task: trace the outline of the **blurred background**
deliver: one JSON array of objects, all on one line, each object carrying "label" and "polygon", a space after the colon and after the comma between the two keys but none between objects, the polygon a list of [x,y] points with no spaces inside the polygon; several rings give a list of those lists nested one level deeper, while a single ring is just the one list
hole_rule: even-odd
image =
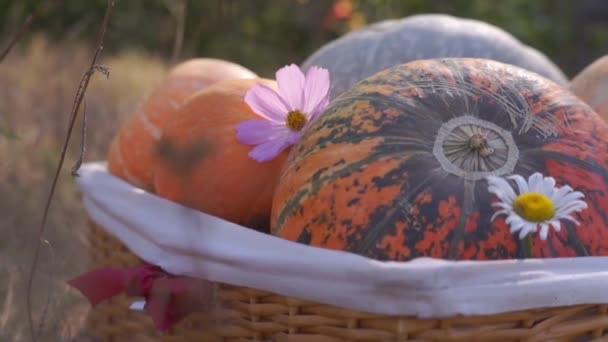
[{"label": "blurred background", "polygon": [[[88,122],[86,160],[103,159],[110,140],[120,125],[174,64],[192,57],[214,57],[239,63],[263,77],[273,78],[276,70],[285,64],[302,62],[314,51],[329,41],[372,22],[422,13],[443,13],[482,20],[501,27],[522,41],[548,55],[570,79],[585,66],[608,52],[608,0],[509,0],[497,1],[475,0],[255,0],[116,0],[100,61],[112,70],[108,81],[100,73],[94,76],[87,94]],[[38,227],[67,129],[68,118],[79,80],[89,64],[106,4],[105,0],[46,0],[26,33],[0,64],[0,226],[0,341],[29,341],[25,317],[25,283],[31,262]],[[77,157],[81,138],[76,128],[50,213],[40,265],[35,281],[33,301],[36,321],[41,324],[41,341],[87,340],[87,333],[81,328],[89,304],[77,293],[64,285],[64,281],[87,270],[88,251],[86,219],[70,169]],[[0,51],[4,49],[39,1],[35,0],[0,0]]]}]

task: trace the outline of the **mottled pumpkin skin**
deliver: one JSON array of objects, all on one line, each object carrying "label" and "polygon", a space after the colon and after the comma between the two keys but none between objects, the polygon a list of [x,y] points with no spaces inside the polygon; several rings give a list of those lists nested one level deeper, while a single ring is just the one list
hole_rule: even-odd
[{"label": "mottled pumpkin skin", "polygon": [[244,100],[246,92],[256,83],[262,83],[276,90],[276,82],[268,79],[241,79],[220,81],[196,93],[185,102],[165,126],[161,137],[155,145],[155,154],[159,161],[154,174],[154,188],[159,196],[238,224],[261,231],[269,232],[272,199],[281,168],[288,154],[288,150],[284,151],[271,161],[260,163],[247,156],[253,147],[236,141],[236,126],[242,121],[261,118],[253,112]]},{"label": "mottled pumpkin skin", "polygon": [[569,86],[571,91],[584,101],[601,116],[603,120],[608,121],[608,56],[605,56],[598,59],[581,71],[577,76],[572,79]]},{"label": "mottled pumpkin skin", "polygon": [[484,58],[518,66],[537,73],[559,84],[566,85],[568,80],[561,70],[547,57],[539,51],[522,43],[509,33],[501,28],[478,20],[461,18],[443,14],[421,14],[398,19],[393,19],[377,22],[347,34],[321,47],[303,62],[302,67],[305,71],[312,66],[317,65],[329,69],[332,78],[331,99],[336,97],[359,81],[389,67],[421,59],[460,57]]},{"label": "mottled pumpkin skin", "polygon": [[257,78],[256,74],[242,66],[228,61],[206,58],[198,58],[188,60],[177,65],[170,70],[165,80],[152,91],[138,107],[133,115],[123,124],[111,143],[107,157],[109,172],[143,189],[153,192],[153,178],[154,166],[157,161],[152,149],[162,133],[162,128],[166,121],[171,118],[179,107],[186,99],[197,91],[222,80],[243,78],[248,79]]},{"label": "mottled pumpkin skin", "polygon": [[497,199],[488,192],[486,179],[471,180],[445,170],[434,153],[434,144],[441,126],[452,119],[467,115],[495,124],[510,134],[519,152],[511,172],[527,177],[536,171],[554,177],[559,187],[566,183],[585,194],[590,208],[575,216],[581,223],[580,227],[568,224],[558,233],[552,231],[546,241],[533,237],[533,256],[538,257],[558,257],[608,254],[608,127],[588,106],[562,87],[525,70],[490,60],[458,58],[418,61],[388,69],[361,82],[335,100],[294,146],[283,170],[274,199],[272,213],[272,234],[305,244],[347,251],[377,259],[403,261],[422,256],[449,259],[506,259],[522,257],[523,243],[510,232],[503,215],[490,223],[494,210],[490,204]]}]

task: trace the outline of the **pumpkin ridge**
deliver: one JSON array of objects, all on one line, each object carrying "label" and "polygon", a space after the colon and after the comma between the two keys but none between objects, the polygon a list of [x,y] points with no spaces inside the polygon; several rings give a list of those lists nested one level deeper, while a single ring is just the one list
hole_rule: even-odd
[{"label": "pumpkin ridge", "polygon": [[544,150],[541,148],[537,148],[535,149],[525,150],[525,154],[534,154],[539,153],[540,155],[536,158],[542,158],[543,162],[548,159],[556,159],[567,163],[576,165],[587,170],[602,176],[607,183],[608,181],[608,172],[594,161],[589,161],[576,158],[557,151],[552,151]]},{"label": "pumpkin ridge", "polygon": [[[522,94],[522,90],[535,89],[535,93],[539,92],[537,84],[524,86],[520,85],[515,89],[499,78],[485,73],[485,77],[493,79],[497,89],[496,93],[478,86],[469,79],[470,74],[463,74],[455,78],[455,84],[450,84],[445,77],[438,77],[431,79],[417,80],[408,79],[409,74],[401,71],[398,66],[385,71],[373,76],[363,83],[367,86],[384,86],[391,83],[382,78],[388,75],[394,75],[399,78],[393,81],[399,90],[390,94],[392,102],[398,99],[412,99],[401,95],[409,90],[415,89],[430,90],[433,94],[437,91],[444,91],[446,96],[452,92],[458,93],[464,101],[468,102],[469,96],[486,96],[496,101],[505,109],[511,120],[512,125],[517,129],[519,134],[527,133],[532,128],[546,137],[557,135],[560,122],[555,118],[544,120],[536,115],[531,115],[531,108],[527,100]],[[357,93],[351,90],[344,93],[333,102],[340,102],[350,99],[358,99]],[[376,101],[382,97],[389,96],[376,91],[366,89],[367,96]],[[443,64],[452,70],[457,69],[450,64]],[[501,96],[500,92],[506,94]]]},{"label": "pumpkin ridge", "polygon": [[474,195],[476,185],[476,181],[469,179],[464,179],[464,188],[462,204],[462,210],[458,221],[451,237],[448,251],[447,258],[452,259],[456,259],[458,255],[460,247],[459,244],[463,241],[465,234],[465,227],[468,217],[473,213]]},{"label": "pumpkin ridge", "polygon": [[[394,156],[394,154],[387,155],[379,152],[376,152],[358,161],[350,163],[347,167],[334,171],[330,176],[321,176],[321,173],[327,171],[327,168],[318,169],[314,174],[310,176],[310,182],[305,185],[298,191],[287,201],[281,204],[283,208],[276,220],[276,227],[282,227],[286,217],[293,215],[298,208],[305,196],[310,195],[315,195],[326,182],[338,179],[345,175],[355,172],[363,166],[368,164],[374,162]],[[277,234],[282,230],[280,229],[273,233]]]},{"label": "pumpkin ridge", "polygon": [[[369,161],[375,160],[376,155],[371,155],[367,158],[351,164],[349,169],[345,171],[345,168],[335,171],[331,176],[323,176],[320,174],[327,170],[327,168],[318,169],[315,173],[310,176],[310,181],[295,192],[285,203],[281,203],[282,209],[277,218],[276,221],[277,230],[272,233],[279,234],[282,229],[286,217],[293,215],[297,209],[301,209],[300,205],[305,196],[310,195],[314,195],[321,187],[323,183],[328,180],[335,179],[343,173],[347,174],[356,170],[359,165],[364,165]],[[297,169],[298,165],[292,166]],[[282,180],[283,176],[279,182],[279,184]]]},{"label": "pumpkin ridge", "polygon": [[[393,216],[400,210],[407,210],[410,206],[413,198],[419,195],[420,191],[424,188],[428,186],[430,181],[436,176],[434,173],[444,171],[440,168],[429,171],[427,176],[420,181],[417,181],[415,187],[407,189],[407,193],[402,198],[393,200],[390,213],[386,213],[382,221],[375,223],[373,228],[370,233],[366,234],[364,238],[358,243],[358,247],[352,250],[355,253],[363,255],[367,255],[374,245],[379,243],[379,238],[387,234],[386,229],[390,228],[387,221],[392,220]],[[407,164],[408,160],[401,164]],[[370,223],[374,223],[374,220],[370,220]],[[374,215],[373,211],[370,216]]]},{"label": "pumpkin ridge", "polygon": [[568,237],[568,244],[571,248],[575,250],[578,256],[589,256],[588,252],[584,245],[578,236],[573,225],[570,221],[565,221],[564,224]]}]

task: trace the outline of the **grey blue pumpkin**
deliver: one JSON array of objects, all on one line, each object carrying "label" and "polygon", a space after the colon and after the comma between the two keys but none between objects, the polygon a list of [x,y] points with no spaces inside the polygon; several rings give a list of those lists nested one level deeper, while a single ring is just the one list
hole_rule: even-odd
[{"label": "grey blue pumpkin", "polygon": [[518,66],[537,73],[561,85],[567,84],[567,79],[560,69],[548,58],[537,50],[525,45],[503,29],[481,21],[440,14],[425,14],[411,16],[396,20],[387,20],[375,23],[347,34],[325,45],[312,54],[301,66],[305,71],[312,65],[322,66],[330,71],[332,78],[331,95],[332,99],[351,87],[357,82],[386,68],[419,59],[454,57],[473,57],[490,59]]}]

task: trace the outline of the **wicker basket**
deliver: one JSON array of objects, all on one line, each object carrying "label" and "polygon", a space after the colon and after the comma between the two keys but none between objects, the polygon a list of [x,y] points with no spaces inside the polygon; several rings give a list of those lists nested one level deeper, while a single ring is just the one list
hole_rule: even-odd
[{"label": "wicker basket", "polygon": [[[392,317],[358,312],[282,296],[262,291],[216,283],[216,307],[207,314],[192,314],[167,333],[159,334],[155,329],[148,315],[128,309],[133,299],[121,295],[99,305],[88,316],[88,327],[92,333],[106,341],[176,341],[344,341],[608,341],[608,305],[583,305],[523,311],[485,316],[454,317],[447,319],[421,319],[413,317]],[[131,266],[141,261],[120,242],[91,221],[90,236],[92,258],[95,267],[106,266]]]}]

